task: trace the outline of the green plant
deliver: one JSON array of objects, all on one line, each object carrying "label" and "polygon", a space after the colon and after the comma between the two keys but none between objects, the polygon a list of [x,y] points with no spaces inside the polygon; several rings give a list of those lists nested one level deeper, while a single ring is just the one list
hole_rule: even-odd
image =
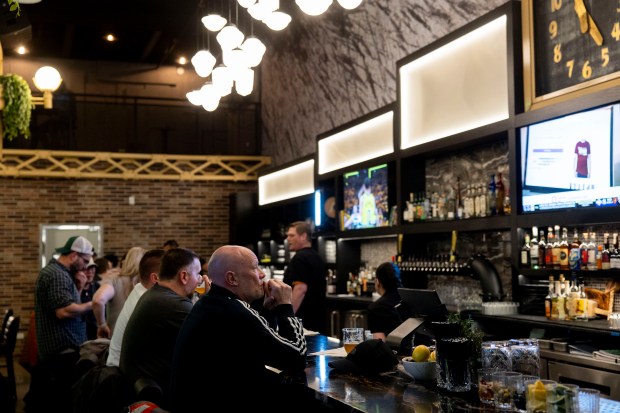
[{"label": "green plant", "polygon": [[10,6],[10,11],[15,12],[16,12],[16,16],[20,17],[20,8],[19,4],[17,0],[8,0],[9,8]]},{"label": "green plant", "polygon": [[3,138],[11,140],[21,135],[27,138],[30,136],[31,111],[33,107],[31,92],[27,83],[21,76],[13,74],[2,75],[0,79],[2,86],[5,107],[2,113],[2,117],[4,129]]},{"label": "green plant", "polygon": [[471,340],[473,349],[477,353],[475,354],[480,354],[482,342],[484,336],[483,332],[479,329],[472,319],[468,318],[462,318],[459,313],[450,313],[447,318],[447,321],[452,322],[459,323],[461,336],[465,337]]}]

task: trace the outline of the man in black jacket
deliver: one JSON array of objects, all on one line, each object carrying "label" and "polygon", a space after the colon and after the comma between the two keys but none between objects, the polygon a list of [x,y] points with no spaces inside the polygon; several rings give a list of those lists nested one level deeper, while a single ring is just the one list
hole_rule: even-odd
[{"label": "man in black jacket", "polygon": [[[265,275],[258,266],[258,260],[252,251],[244,247],[231,245],[218,248],[209,259],[208,272],[212,282],[211,290],[199,299],[184,322],[177,340],[173,357],[171,389],[171,410],[178,413],[204,410],[208,406],[226,406],[226,411],[249,411],[261,406],[272,411],[294,411],[296,406],[287,405],[287,393],[281,386],[282,375],[275,375],[267,366],[286,372],[303,372],[307,349],[301,322],[294,316],[291,301],[291,287],[280,281],[272,279],[264,281]],[[276,322],[277,328],[250,305],[257,300],[262,300],[262,307]]]}]

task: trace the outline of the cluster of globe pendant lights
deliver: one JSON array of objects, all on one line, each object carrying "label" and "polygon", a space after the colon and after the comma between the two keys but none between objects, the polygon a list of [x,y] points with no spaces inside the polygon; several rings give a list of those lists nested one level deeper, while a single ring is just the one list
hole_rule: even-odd
[{"label": "cluster of globe pendant lights", "polygon": [[[254,85],[254,73],[253,68],[259,65],[266,50],[265,46],[254,34],[247,37],[233,24],[215,12],[204,16],[201,20],[206,29],[217,34],[216,38],[222,50],[222,63],[216,66],[217,60],[210,50],[200,50],[191,58],[191,62],[197,74],[202,78],[212,77],[200,89],[189,92],[186,95],[191,104],[201,106],[208,111],[214,111],[218,107],[221,98],[230,94],[234,86],[236,93],[242,96],[247,96],[252,92]],[[287,27],[291,20],[291,16],[279,10],[279,0],[237,0],[239,6],[244,7],[253,19],[261,21],[274,31],[278,31]],[[327,10],[334,0],[295,0],[295,2],[304,13],[313,16],[318,16]],[[355,9],[363,0],[336,0],[344,9]]]}]

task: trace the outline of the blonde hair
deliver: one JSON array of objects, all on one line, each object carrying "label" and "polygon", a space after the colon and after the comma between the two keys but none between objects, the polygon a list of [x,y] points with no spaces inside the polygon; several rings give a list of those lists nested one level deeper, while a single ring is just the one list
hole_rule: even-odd
[{"label": "blonde hair", "polygon": [[122,263],[120,273],[121,276],[127,276],[131,277],[139,275],[139,264],[142,258],[146,251],[143,247],[131,247],[128,251]]}]

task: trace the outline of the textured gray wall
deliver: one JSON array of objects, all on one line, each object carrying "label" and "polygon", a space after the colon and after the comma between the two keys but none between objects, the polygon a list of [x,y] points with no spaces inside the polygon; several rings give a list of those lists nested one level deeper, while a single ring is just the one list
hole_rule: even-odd
[{"label": "textured gray wall", "polygon": [[296,16],[287,29],[274,36],[261,65],[263,140],[263,154],[272,156],[276,166],[315,153],[317,135],[339,126],[395,101],[397,97],[397,61],[505,3],[505,0],[365,0],[356,10],[346,11],[335,2],[325,14],[318,17]]}]

